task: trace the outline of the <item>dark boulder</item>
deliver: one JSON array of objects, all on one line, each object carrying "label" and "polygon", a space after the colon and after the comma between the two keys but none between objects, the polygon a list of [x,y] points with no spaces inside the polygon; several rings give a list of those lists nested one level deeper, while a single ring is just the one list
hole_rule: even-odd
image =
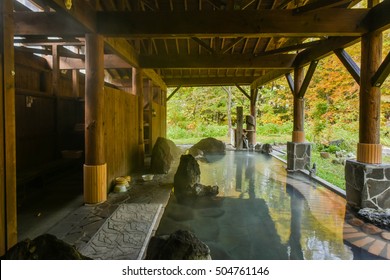
[{"label": "dark boulder", "polygon": [[85,256],[84,256],[77,251],[74,247],[52,235],[48,234],[44,234],[39,236],[32,240],[28,239],[22,241],[18,243],[9,250],[4,257],[4,259],[9,260],[76,260],[91,259]]},{"label": "dark boulder", "polygon": [[181,156],[179,165],[174,177],[174,190],[175,194],[180,195],[193,195],[193,185],[200,183],[200,169],[198,163],[193,156],[189,154],[190,155],[183,155]]},{"label": "dark boulder", "polygon": [[257,152],[259,152],[263,153],[268,154],[272,153],[273,149],[271,144],[267,143],[263,144],[256,144],[255,147],[255,151]]},{"label": "dark boulder", "polygon": [[199,150],[203,152],[204,154],[215,153],[220,153],[224,154],[226,149],[225,144],[221,141],[211,137],[200,140],[197,144],[196,144],[189,149],[189,154],[196,156],[199,155]]},{"label": "dark boulder", "polygon": [[174,177],[174,191],[175,195],[179,200],[184,197],[212,196],[218,194],[218,186],[205,186],[200,183],[200,170],[199,165],[195,158],[189,154],[187,155],[182,155],[180,159],[180,163],[178,167],[177,171]]},{"label": "dark boulder", "polygon": [[359,216],[363,218],[367,221],[373,224],[385,229],[390,230],[390,209],[383,210],[379,210],[371,208],[363,208],[358,211]]},{"label": "dark boulder", "polygon": [[162,137],[159,137],[153,147],[151,159],[151,173],[158,174],[164,174],[168,173],[171,167],[172,162],[181,154],[180,149],[175,145],[173,141]]},{"label": "dark boulder", "polygon": [[147,251],[146,259],[149,260],[211,260],[210,251],[209,247],[197,238],[192,232],[185,230],[179,230],[169,235],[152,237],[149,243]]}]

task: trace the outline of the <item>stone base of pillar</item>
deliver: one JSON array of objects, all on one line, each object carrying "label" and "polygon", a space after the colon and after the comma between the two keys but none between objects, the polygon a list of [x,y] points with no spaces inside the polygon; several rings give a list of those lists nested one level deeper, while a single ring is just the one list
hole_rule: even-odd
[{"label": "stone base of pillar", "polygon": [[305,142],[307,143],[302,143],[288,142],[287,145],[287,170],[292,171],[300,170],[301,169],[305,169],[307,170],[311,168],[311,143]]},{"label": "stone base of pillar", "polygon": [[84,165],[84,202],[87,204],[96,204],[101,203],[107,200],[107,164],[101,165]]},{"label": "stone base of pillar", "polygon": [[383,209],[390,208],[390,164],[369,164],[358,162],[354,160],[347,160],[345,167],[346,192],[347,202],[350,207],[357,209],[366,208]]}]

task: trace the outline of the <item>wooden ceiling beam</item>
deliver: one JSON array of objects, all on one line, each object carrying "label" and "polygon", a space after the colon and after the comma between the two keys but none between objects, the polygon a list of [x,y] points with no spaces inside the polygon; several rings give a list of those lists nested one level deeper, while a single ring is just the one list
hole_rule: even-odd
[{"label": "wooden ceiling beam", "polygon": [[390,28],[390,0],[384,0],[384,1],[373,7],[366,16],[362,23],[363,24],[368,27],[369,31],[383,31]]},{"label": "wooden ceiling beam", "polygon": [[153,83],[154,84],[161,88],[162,90],[166,91],[167,87],[166,83],[164,81],[159,74],[155,73],[157,72],[151,69],[143,69],[143,73],[149,78],[150,78]]},{"label": "wooden ceiling beam", "polygon": [[107,47],[114,53],[116,54],[129,64],[134,67],[139,67],[139,61],[138,54],[134,48],[128,41],[124,39],[112,38],[105,38],[105,42]]},{"label": "wooden ceiling beam", "polygon": [[65,1],[61,0],[42,0],[40,1],[53,9],[62,15],[59,19],[64,20],[63,14],[69,16],[75,20],[90,32],[96,32],[96,16],[94,7],[91,6],[88,1],[72,1],[72,7],[69,11],[65,5]]},{"label": "wooden ceiling beam", "polygon": [[79,36],[84,36],[88,31],[85,27],[76,21],[69,17],[64,17],[60,14],[56,12],[14,12],[14,28],[15,36],[26,36],[30,35],[37,36],[59,36],[57,37],[72,36],[76,37]]},{"label": "wooden ceiling beam", "polygon": [[332,8],[350,4],[353,0],[318,0],[318,1],[310,3],[300,7],[293,9],[293,12],[296,14],[312,12],[317,11],[321,9]]},{"label": "wooden ceiling beam", "polygon": [[242,85],[250,85],[257,77],[242,76],[240,77],[228,76],[226,77],[195,77],[197,78],[187,77],[183,78],[179,77],[171,78],[163,78],[168,87],[176,87],[180,85],[184,87],[191,86],[233,86],[237,84]]},{"label": "wooden ceiling beam", "polygon": [[139,58],[140,66],[143,68],[215,68],[253,68],[276,69],[292,69],[292,64],[296,56],[295,54],[278,54],[265,56],[243,55],[230,55],[216,54],[214,55],[190,55],[186,56],[166,55],[167,56],[159,55],[154,56],[140,55]]},{"label": "wooden ceiling beam", "polygon": [[[131,65],[130,65],[117,56],[116,55],[106,54],[104,57],[104,69],[127,69],[131,68]],[[85,69],[85,60],[76,58],[68,57],[61,57],[60,60],[60,69],[62,70],[81,69]]]},{"label": "wooden ceiling beam", "polygon": [[208,11],[166,12],[162,11],[156,12],[97,12],[98,33],[107,36],[134,37],[165,37],[169,38],[178,37],[218,37],[231,36],[238,37],[243,36],[264,37],[277,36],[281,37],[286,36],[310,37],[321,36],[360,36],[367,32],[367,27],[361,24],[362,20],[367,16],[369,9],[324,9],[311,13],[294,15],[292,10],[278,10]]}]

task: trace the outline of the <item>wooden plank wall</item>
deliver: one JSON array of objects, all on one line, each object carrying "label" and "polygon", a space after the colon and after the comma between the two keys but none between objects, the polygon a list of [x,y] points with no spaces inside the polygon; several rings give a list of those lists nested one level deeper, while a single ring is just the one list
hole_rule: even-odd
[{"label": "wooden plank wall", "polygon": [[[16,77],[15,75],[16,97],[15,107],[16,111],[16,145],[17,171],[23,171],[33,166],[49,162],[61,157],[61,150],[84,150],[84,137],[83,132],[75,131],[75,125],[84,122],[84,104],[82,100],[73,96],[71,71],[62,74],[60,81],[58,103],[59,117],[57,130],[55,121],[56,111],[56,101],[51,91],[51,87],[52,75],[45,59],[28,53],[16,52],[15,61]],[[84,79],[80,77],[80,95],[84,97]],[[57,131],[60,133],[57,145]]]},{"label": "wooden plank wall", "polygon": [[[49,162],[61,156],[60,150],[84,150],[84,132],[74,131],[75,125],[84,123],[84,100],[72,95],[72,72],[62,73],[59,84],[58,113],[59,118],[58,123],[59,127],[56,131],[55,122],[56,111],[55,98],[51,92],[51,72],[45,60],[30,54],[18,53],[16,68],[16,116],[17,150],[17,167],[20,172],[32,166]],[[116,177],[129,174],[137,169],[138,137],[138,115],[137,96],[115,89],[106,86],[104,95],[105,101],[105,132],[107,175],[107,184],[109,192]],[[165,136],[165,107],[159,103],[153,102],[153,107],[156,112],[156,117],[153,117],[153,145],[158,136]],[[80,74],[80,96],[83,97],[85,92],[84,76]],[[56,143],[56,134],[57,130],[60,134],[58,147]],[[26,104],[33,99],[30,107]]]},{"label": "wooden plank wall", "polygon": [[105,88],[105,118],[104,122],[105,126],[105,133],[107,173],[107,181],[108,191],[113,185],[115,178],[119,176],[129,175],[133,171],[137,169],[138,137],[138,108],[137,104],[138,100],[137,96],[130,94],[126,92],[106,87]]},{"label": "wooden plank wall", "polygon": [[161,137],[165,137],[165,124],[164,126],[165,120],[165,107],[155,102],[153,102],[153,109],[156,115],[152,117],[152,147],[153,147],[158,137],[163,136]]}]

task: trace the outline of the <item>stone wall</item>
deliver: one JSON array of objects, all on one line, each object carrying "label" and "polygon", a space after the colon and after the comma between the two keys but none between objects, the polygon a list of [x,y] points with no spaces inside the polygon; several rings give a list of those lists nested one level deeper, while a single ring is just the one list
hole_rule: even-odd
[{"label": "stone wall", "polygon": [[368,164],[362,163],[352,160],[347,160],[345,167],[346,191],[347,199],[347,203],[354,208],[360,209],[363,208],[372,208],[382,210],[390,207],[390,164]]},{"label": "stone wall", "polygon": [[303,169],[307,169],[306,170],[310,169],[311,165],[311,143],[303,143],[287,142],[287,170],[292,171]]}]

